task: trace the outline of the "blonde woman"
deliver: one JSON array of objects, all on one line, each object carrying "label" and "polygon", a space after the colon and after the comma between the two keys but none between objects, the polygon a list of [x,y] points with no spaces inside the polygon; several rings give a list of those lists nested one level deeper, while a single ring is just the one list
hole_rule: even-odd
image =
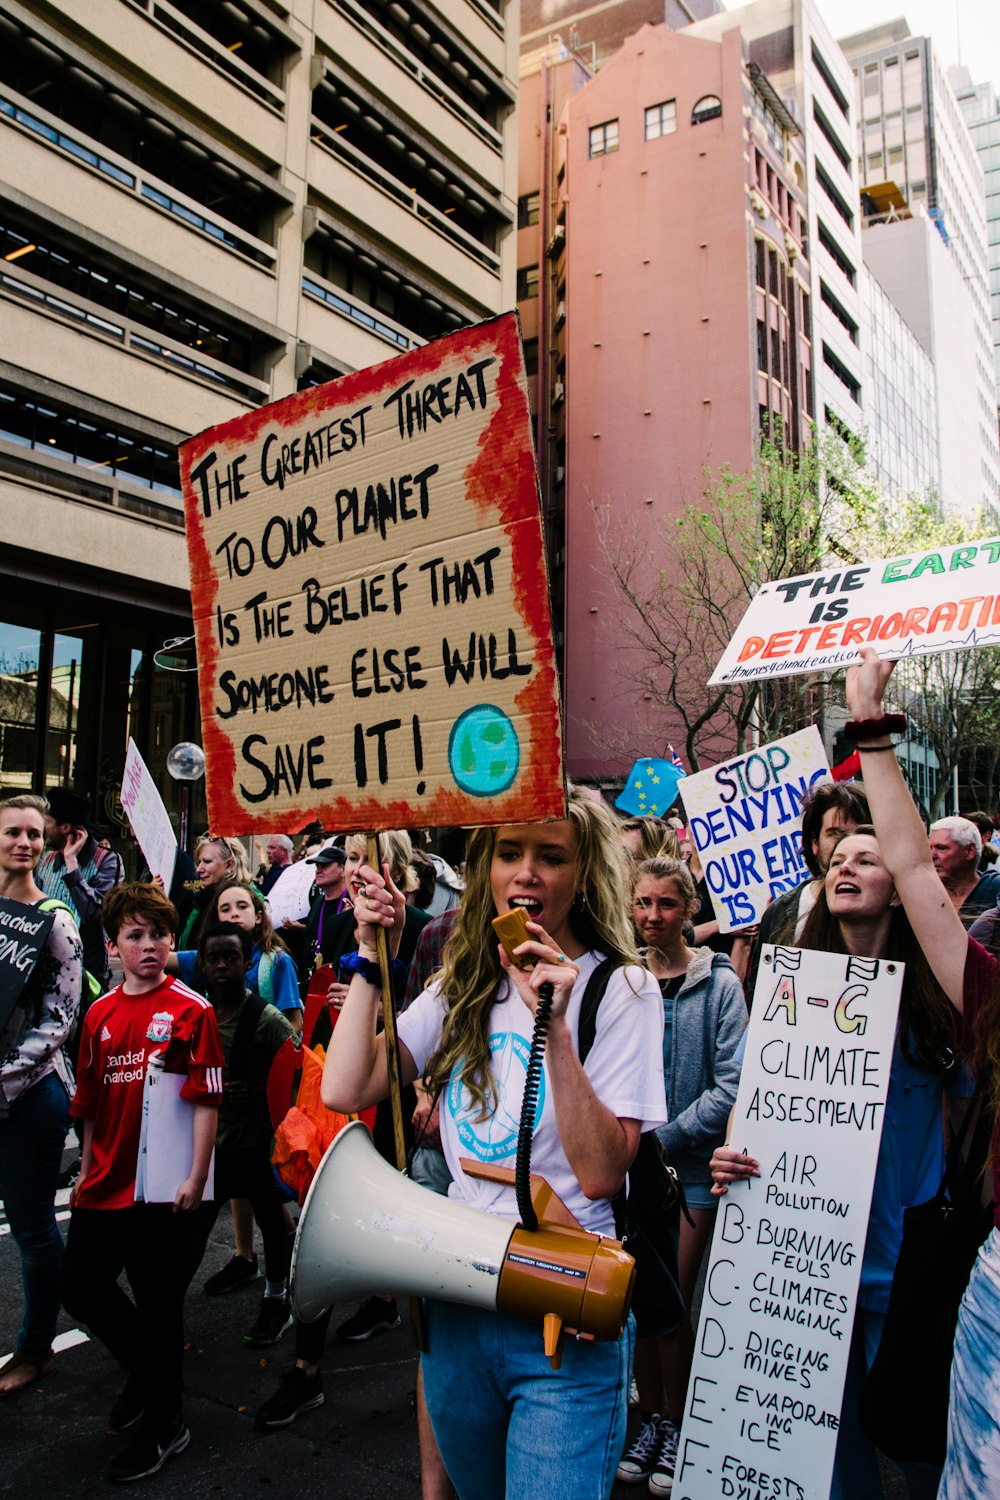
[{"label": "blonde woman", "polygon": [[207,834],[196,843],[194,856],[199,885],[194,894],[194,904],[176,941],[179,949],[196,947],[200,928],[220,887],[227,881],[234,881],[246,886],[253,886],[252,877],[246,852],[243,846],[237,839]]},{"label": "blonde woman", "polygon": [[[573,790],[565,821],[476,830],[470,837],[460,915],[445,948],[443,972],[398,1020],[402,1082],[422,1076],[430,1090],[441,1092],[441,1135],[455,1199],[510,1220],[518,1217],[514,1190],[465,1176],[462,1155],[513,1167],[527,1053],[542,984],[552,984],[553,998],[533,1142],[532,1168],[546,1178],[584,1227],[603,1234],[615,1232],[610,1198],[620,1189],[643,1132],[665,1121],[661,1052],[662,1002],[656,985],[639,965],[627,917],[625,863],[617,825],[607,810]],[[421,1360],[427,1407],[446,1469],[462,1500],[499,1500],[506,1495],[608,1495],[623,1441],[634,1329],[631,1318],[618,1343],[566,1341],[561,1369],[553,1372],[544,1354],[540,1326],[526,1319],[437,1302],[428,1305],[429,1351]],[[404,897],[392,881],[363,866],[356,910],[362,968],[353,978],[325,1067],[323,1098],[330,1108],[358,1110],[387,1095],[385,1040],[376,1031],[375,935],[379,925],[390,930],[393,947],[402,933]],[[605,955],[620,960],[598,1010],[596,1038],[584,1065],[578,1060],[577,1031],[586,981]],[[535,962],[530,972],[514,969],[489,930],[492,917],[519,906],[525,912],[531,937],[517,951]]]}]

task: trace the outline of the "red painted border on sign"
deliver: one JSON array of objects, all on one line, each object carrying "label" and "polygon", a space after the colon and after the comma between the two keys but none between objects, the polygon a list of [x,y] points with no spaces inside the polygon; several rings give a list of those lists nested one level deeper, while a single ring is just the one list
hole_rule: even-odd
[{"label": "red painted border on sign", "polygon": [[[549,620],[548,584],[542,547],[534,545],[540,533],[540,505],[534,461],[522,438],[531,428],[526,396],[518,380],[521,358],[517,314],[511,313],[447,336],[448,353],[471,359],[494,350],[499,360],[497,379],[499,406],[482,437],[480,453],[465,472],[467,495],[486,517],[497,513],[511,544],[514,588],[531,635],[535,670],[515,701],[530,723],[530,743],[524,756],[531,769],[508,793],[479,800],[457,789],[440,791],[430,797],[387,801],[358,792],[282,810],[282,820],[291,828],[318,816],[328,828],[427,826],[545,820],[565,816],[565,801],[558,689]],[[229,834],[271,831],[274,810],[247,811],[235,794],[236,768],[234,747],[214,713],[219,651],[214,625],[217,581],[205,534],[201,506],[191,488],[190,473],[213,448],[233,451],[255,441],[262,429],[370,401],[410,379],[417,380],[433,372],[441,362],[440,339],[382,364],[288,397],[189,439],[179,450],[182,485],[184,489],[210,822],[214,831]]]}]

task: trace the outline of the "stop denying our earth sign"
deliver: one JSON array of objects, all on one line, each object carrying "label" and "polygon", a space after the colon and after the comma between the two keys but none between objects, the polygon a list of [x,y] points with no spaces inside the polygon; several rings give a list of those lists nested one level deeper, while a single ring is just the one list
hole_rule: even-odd
[{"label": "stop denying our earth sign", "polygon": [[371,368],[287,398],[190,439],[181,451],[211,825],[238,834],[296,826],[318,815],[328,828],[487,824],[559,817],[566,811],[559,706],[532,438],[517,318],[508,313]]}]

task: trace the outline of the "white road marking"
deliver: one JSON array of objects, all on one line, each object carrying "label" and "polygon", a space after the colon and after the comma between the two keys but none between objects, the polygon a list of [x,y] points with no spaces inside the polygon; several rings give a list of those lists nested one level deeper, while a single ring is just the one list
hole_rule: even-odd
[{"label": "white road marking", "polygon": [[[89,1336],[83,1331],[79,1329],[73,1329],[59,1335],[54,1339],[52,1347],[54,1353],[60,1353],[78,1345],[89,1341]],[[0,1354],[0,1364],[4,1363],[11,1357],[10,1353]]]}]

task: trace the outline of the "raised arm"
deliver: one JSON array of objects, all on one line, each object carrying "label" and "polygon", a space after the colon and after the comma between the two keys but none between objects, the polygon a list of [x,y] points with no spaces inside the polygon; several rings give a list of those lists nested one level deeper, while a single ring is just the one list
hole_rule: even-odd
[{"label": "raised arm", "polygon": [[[968,937],[932,863],[927,834],[906,783],[888,735],[883,734],[857,742],[862,762],[863,781],[878,839],[879,848],[915,934],[940,985],[953,1005],[961,1011]],[[872,650],[867,650],[861,665],[847,670],[847,701],[854,721],[880,719],[884,713],[884,692],[895,663],[881,661]]]},{"label": "raised arm", "polygon": [[[384,1033],[375,1034],[381,994],[379,987],[358,971],[352,978],[329,1044],[321,1086],[321,1097],[327,1108],[347,1113],[359,1112],[386,1097],[390,1091]],[[373,966],[377,963],[376,936],[377,926],[385,928],[391,956],[398,950],[405,914],[405,898],[392,883],[386,866],[381,877],[365,865],[359,872],[365,890],[355,907],[357,922],[359,956]],[[399,1068],[403,1087],[415,1081],[417,1069],[409,1050],[399,1042]]]}]

